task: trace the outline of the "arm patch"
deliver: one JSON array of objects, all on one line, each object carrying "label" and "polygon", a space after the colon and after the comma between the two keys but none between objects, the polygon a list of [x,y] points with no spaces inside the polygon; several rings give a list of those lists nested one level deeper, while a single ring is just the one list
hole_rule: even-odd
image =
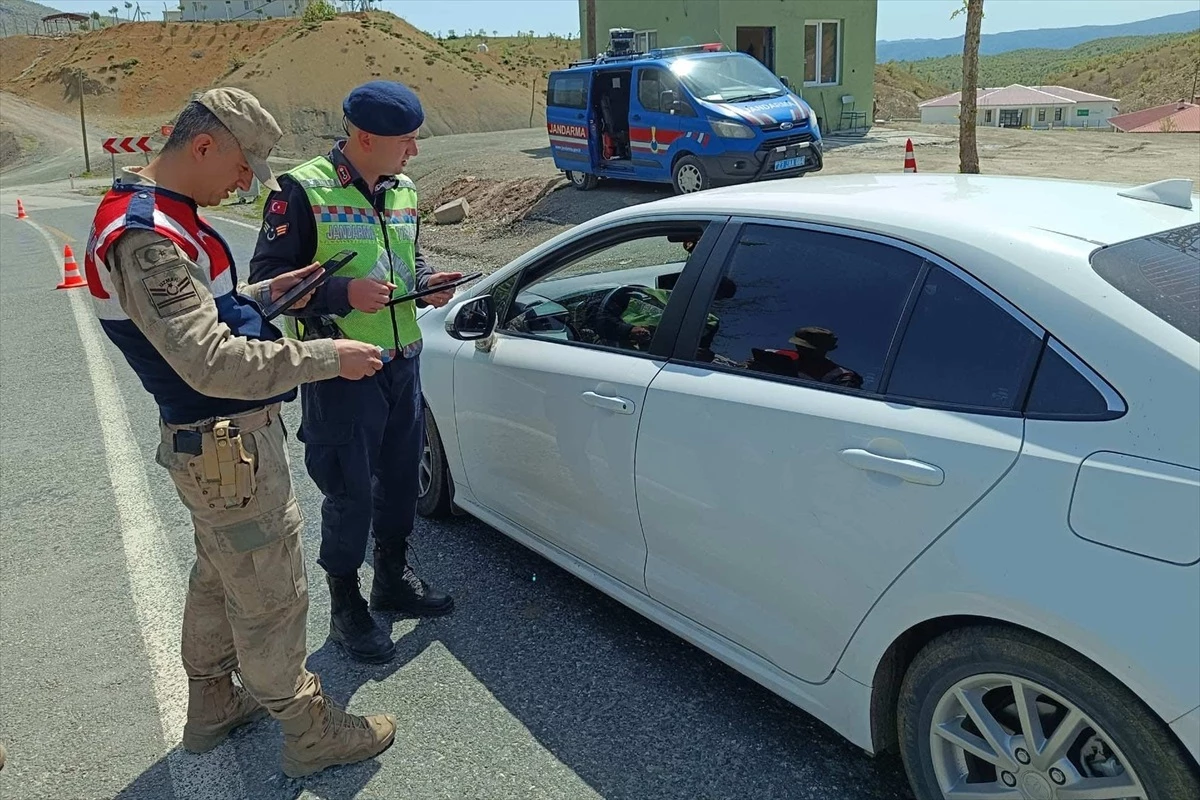
[{"label": "arm patch", "polygon": [[[141,280],[160,318],[169,318],[197,308],[201,303],[187,266],[175,257],[172,262],[166,262],[167,266]],[[159,247],[157,244],[149,247]]]}]

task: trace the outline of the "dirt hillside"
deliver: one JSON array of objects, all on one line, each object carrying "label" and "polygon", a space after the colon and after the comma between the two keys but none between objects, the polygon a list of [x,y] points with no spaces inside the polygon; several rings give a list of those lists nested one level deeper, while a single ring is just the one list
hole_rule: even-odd
[{"label": "dirt hillside", "polygon": [[486,39],[486,52],[480,52],[481,37],[438,41],[389,13],[345,14],[318,24],[293,19],[202,23],[129,22],[97,31],[56,38],[17,36],[0,40],[0,88],[64,113],[78,109],[78,70],[82,70],[87,111],[115,130],[151,133],[168,121],[193,92],[222,84],[239,86],[254,92],[279,119],[286,135],[278,150],[283,155],[312,151],[340,132],[340,103],[347,90],[364,81],[383,77],[408,83],[421,95],[427,111],[424,135],[504,130],[527,127],[545,124],[545,71],[564,63],[576,53],[578,44],[559,39]]},{"label": "dirt hillside", "polygon": [[910,72],[905,63],[896,62],[875,65],[874,93],[878,108],[876,118],[881,120],[904,119],[916,119],[920,118],[919,103],[949,93],[948,89],[931,83]]}]

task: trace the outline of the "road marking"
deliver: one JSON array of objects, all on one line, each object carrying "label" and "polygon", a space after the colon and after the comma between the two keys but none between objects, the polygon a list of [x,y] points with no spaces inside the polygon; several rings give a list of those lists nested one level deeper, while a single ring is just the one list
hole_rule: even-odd
[{"label": "road marking", "polygon": [[[240,765],[232,748],[224,746],[200,756],[186,752],[179,744],[186,716],[187,680],[179,657],[179,633],[181,629],[185,579],[172,555],[160,517],[150,495],[144,459],[135,442],[129,417],[103,344],[102,335],[86,294],[77,289],[67,291],[84,349],[118,514],[134,607],[149,660],[164,742],[172,748],[166,755],[176,798],[246,800]],[[28,218],[26,222],[45,238],[55,262],[59,256],[59,246],[43,226]]]},{"label": "road marking", "polygon": [[262,225],[254,225],[225,216],[221,214],[211,214],[210,216],[214,219],[222,221],[245,228],[256,231],[260,229]]}]

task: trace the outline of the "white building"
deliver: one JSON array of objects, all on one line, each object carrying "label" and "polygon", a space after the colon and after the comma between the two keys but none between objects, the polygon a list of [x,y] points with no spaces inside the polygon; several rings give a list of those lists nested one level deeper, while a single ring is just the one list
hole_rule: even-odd
[{"label": "white building", "polygon": [[[1060,86],[1041,86],[1031,87],[1015,84],[1008,87],[977,89],[977,124],[981,126],[1043,129],[1055,127],[1075,127],[1108,128],[1107,120],[1117,114],[1117,100]],[[922,124],[958,124],[961,91],[919,104]]]},{"label": "white building", "polygon": [[254,20],[281,17],[293,17],[302,15],[310,0],[180,0],[179,7],[181,11],[180,22],[225,20],[236,21]]}]

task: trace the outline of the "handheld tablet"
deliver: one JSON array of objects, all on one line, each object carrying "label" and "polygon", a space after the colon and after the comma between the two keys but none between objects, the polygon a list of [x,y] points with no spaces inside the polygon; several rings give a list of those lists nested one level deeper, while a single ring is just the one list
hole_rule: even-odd
[{"label": "handheld tablet", "polygon": [[279,299],[263,309],[264,316],[269,321],[292,306],[296,301],[310,290],[324,283],[329,277],[347,264],[357,256],[357,251],[344,250],[337,253],[327,261],[322,264],[322,270],[318,270],[285,292]]},{"label": "handheld tablet", "polygon": [[483,276],[484,272],[476,272],[456,280],[434,286],[396,298],[390,300],[385,304],[388,306],[393,306],[400,303],[409,301],[457,287],[477,279]]}]

